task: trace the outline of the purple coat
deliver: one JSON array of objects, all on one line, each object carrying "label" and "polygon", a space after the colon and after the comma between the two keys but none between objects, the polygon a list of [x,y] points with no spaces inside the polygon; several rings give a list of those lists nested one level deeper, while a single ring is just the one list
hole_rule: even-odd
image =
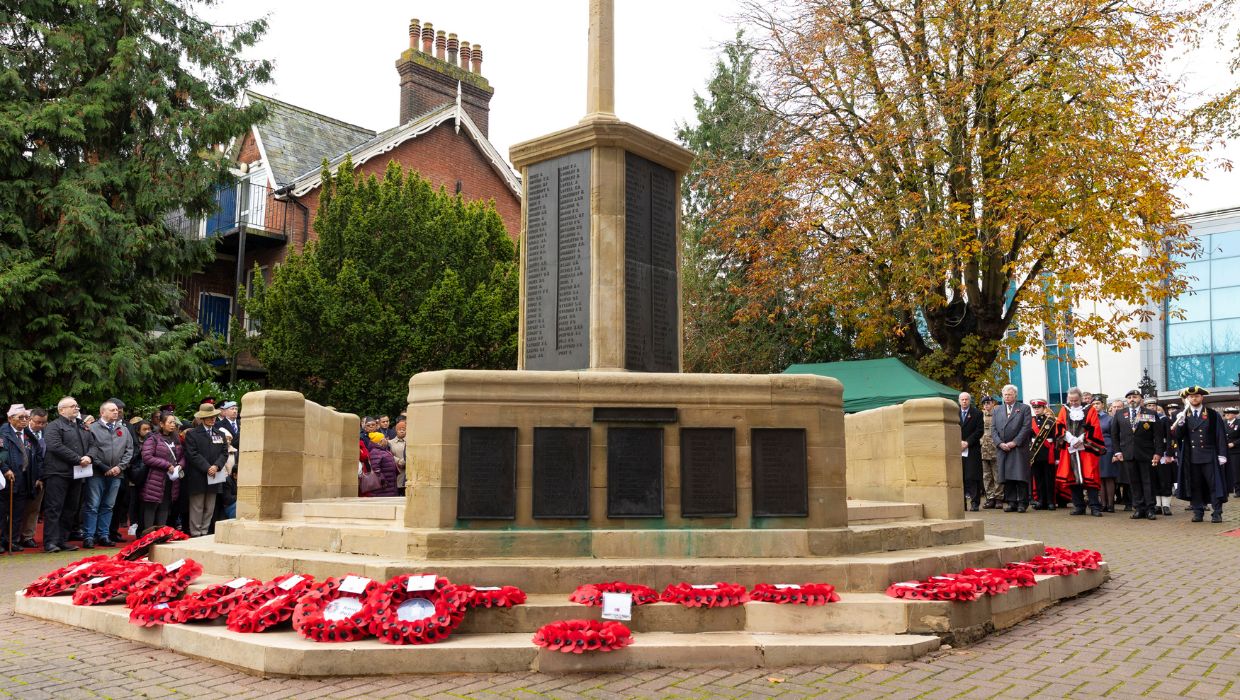
[{"label": "purple coat", "polygon": [[[168,483],[167,474],[173,465],[180,466],[184,475],[186,463],[184,448],[178,436],[174,436],[174,454],[170,454],[163,434],[156,430],[148,436],[142,447],[142,460],[148,468],[148,475],[142,490],[142,501],[150,503],[158,503],[163,500],[165,484]],[[179,494],[181,480],[170,482],[172,486],[171,501],[175,503]]]},{"label": "purple coat", "polygon": [[397,483],[399,471],[394,457],[390,451],[372,443],[369,449],[369,468],[379,475],[383,483],[382,487],[376,491],[367,495],[373,497],[398,496]]}]

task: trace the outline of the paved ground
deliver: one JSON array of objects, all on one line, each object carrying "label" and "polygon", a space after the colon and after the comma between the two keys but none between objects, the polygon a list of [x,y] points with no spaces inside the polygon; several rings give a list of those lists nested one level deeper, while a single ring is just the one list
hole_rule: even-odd
[{"label": "paved ground", "polygon": [[260,679],[161,650],[13,615],[11,592],[37,576],[74,558],[68,555],[29,554],[0,560],[0,694],[19,698],[180,697],[243,698],[507,697],[672,698],[755,697],[907,698],[1058,697],[1240,697],[1240,539],[1219,534],[1240,527],[1240,510],[1233,505],[1224,525],[1193,524],[1182,510],[1157,522],[1133,522],[1122,512],[1099,519],[1070,517],[1063,511],[1020,515],[983,511],[990,533],[1041,539],[1049,544],[1101,550],[1111,567],[1113,579],[1096,593],[1065,603],[1012,629],[964,649],[942,651],[913,663],[767,670],[648,671],[630,675],[554,676],[535,674],[412,676],[385,679],[349,678],[320,681]]}]

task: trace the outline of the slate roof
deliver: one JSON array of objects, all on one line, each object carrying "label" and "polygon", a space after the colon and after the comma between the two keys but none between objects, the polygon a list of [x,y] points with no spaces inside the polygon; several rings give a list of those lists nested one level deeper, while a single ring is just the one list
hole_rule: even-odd
[{"label": "slate roof", "polygon": [[324,158],[331,160],[376,137],[375,131],[348,123],[247,90],[248,99],[267,105],[268,117],[256,127],[276,186],[288,184],[302,174],[319,168]]}]

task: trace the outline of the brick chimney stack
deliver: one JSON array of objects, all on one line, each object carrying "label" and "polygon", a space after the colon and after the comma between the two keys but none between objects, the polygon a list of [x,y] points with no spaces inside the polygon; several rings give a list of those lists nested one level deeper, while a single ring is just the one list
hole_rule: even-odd
[{"label": "brick chimney stack", "polygon": [[433,23],[412,19],[409,24],[409,48],[402,53],[395,66],[400,77],[400,124],[404,124],[447,103],[455,103],[459,81],[463,108],[485,136],[489,131],[489,103],[494,91],[482,73],[482,45],[460,40],[457,34],[434,29]]}]

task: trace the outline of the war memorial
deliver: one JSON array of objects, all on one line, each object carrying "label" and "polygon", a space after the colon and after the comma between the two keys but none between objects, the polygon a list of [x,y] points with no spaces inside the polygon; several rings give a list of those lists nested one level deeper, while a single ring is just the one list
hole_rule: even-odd
[{"label": "war memorial", "polygon": [[[963,645],[1100,585],[1108,576],[1106,564],[1071,575],[1037,576],[1037,585],[963,601],[892,597],[890,586],[971,568],[998,567],[1043,555],[1043,543],[985,535],[982,521],[964,518],[956,406],[943,399],[922,399],[845,416],[839,381],[810,375],[698,375],[681,373],[679,190],[693,153],[616,118],[614,102],[613,1],[592,0],[587,114],[578,125],[512,147],[524,187],[519,368],[514,371],[441,371],[416,375],[409,380],[408,495],[404,498],[357,498],[357,417],[316,405],[295,392],[259,391],[244,397],[246,438],[241,451],[238,519],[220,522],[213,536],[156,545],[150,558],[163,564],[192,559],[205,570],[190,590],[240,577],[263,580],[292,573],[320,578],[353,575],[381,583],[401,574],[424,573],[479,587],[518,586],[528,597],[522,605],[471,609],[448,639],[430,644],[394,645],[375,640],[314,642],[285,627],[247,635],[218,624],[135,625],[122,604],[75,605],[69,597],[15,597],[17,613],[121,637],[264,675],[307,676],[516,671],[611,671],[659,667],[763,667],[914,659],[947,643]],[[564,654],[532,644],[534,632],[551,621],[599,617],[600,609],[569,602],[575,588],[612,580],[662,589],[672,584],[832,584],[840,600],[812,606],[758,602],[709,608],[662,602],[632,607],[632,645],[607,653]]]}]

